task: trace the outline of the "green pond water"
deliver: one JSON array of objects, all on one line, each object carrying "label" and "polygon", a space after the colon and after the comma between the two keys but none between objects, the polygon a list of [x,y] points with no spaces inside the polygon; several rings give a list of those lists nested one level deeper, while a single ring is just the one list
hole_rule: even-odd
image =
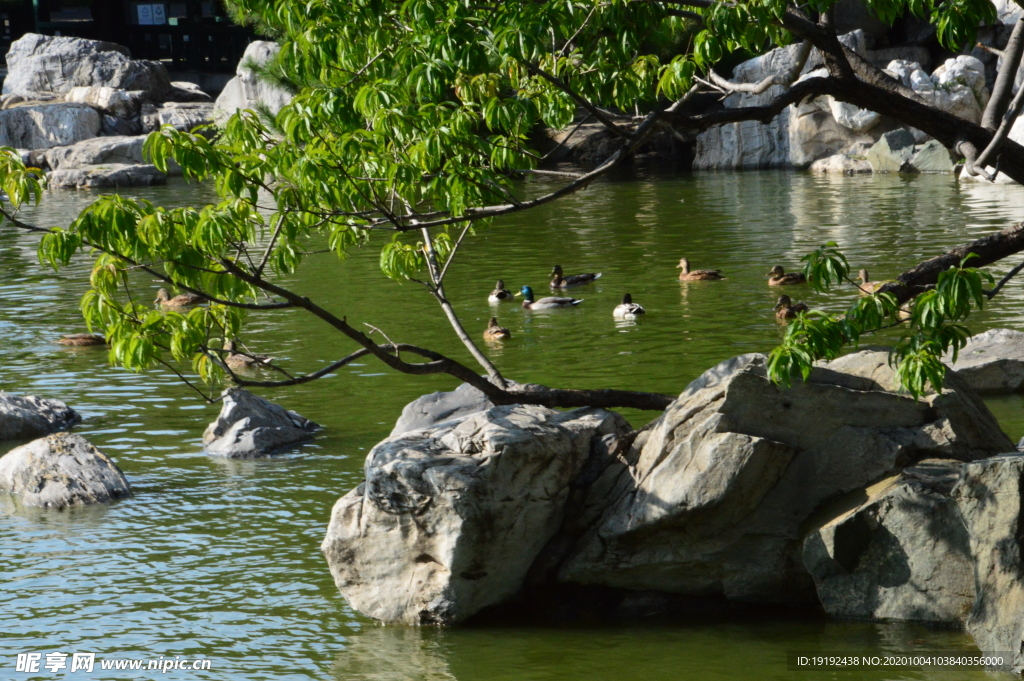
[{"label": "green pond water", "polygon": [[[63,348],[52,342],[61,334],[84,330],[77,307],[89,272],[85,259],[57,275],[37,264],[34,237],[0,225],[0,388],[63,399],[85,416],[79,431],[117,460],[134,487],[135,497],[109,506],[60,512],[25,509],[0,496],[0,678],[404,679],[648,679],[992,679],[981,671],[921,670],[792,671],[787,668],[787,651],[884,652],[976,650],[965,634],[900,623],[847,623],[784,612],[601,626],[481,626],[441,630],[382,627],[352,611],[337,592],[319,549],[334,501],[358,483],[366,451],[386,436],[404,404],[425,392],[455,388],[452,379],[397,375],[369,359],[318,382],[274,391],[273,400],[327,426],[314,443],[271,461],[233,462],[206,457],[201,448],[201,433],[217,412],[165,371],[134,375],[108,366],[104,350]],[[509,378],[555,386],[625,388],[677,393],[705,369],[740,352],[769,351],[782,335],[771,310],[778,290],[767,287],[764,274],[775,263],[797,269],[800,256],[827,240],[837,240],[853,264],[881,280],[952,245],[1024,218],[1024,188],[960,186],[947,176],[814,177],[806,174],[765,172],[740,174],[658,175],[600,182],[577,196],[499,222],[469,239],[447,286],[465,326],[478,336],[494,312],[514,337],[486,351]],[[390,283],[377,270],[378,242],[338,266],[332,255],[313,255],[290,285],[351,322],[374,324],[398,342],[417,343],[471,362],[429,296],[415,284]],[[354,349],[340,335],[295,310],[251,317],[247,343],[301,371],[314,370]],[[94,652],[98,658],[210,658],[209,671],[48,673],[33,676],[14,672],[17,652]],[[547,274],[555,263],[572,272],[601,271],[603,278],[572,293],[586,301],[576,309],[527,314],[514,304],[492,308],[485,299],[497,278],[546,293]],[[973,332],[1004,326],[1024,329],[1024,286],[1012,283],[990,308],[970,321]],[[43,226],[64,225],[91,199],[89,193],[49,193],[28,218]],[[132,193],[168,205],[211,199],[210,189],[180,183]],[[726,281],[679,283],[675,266],[680,257],[726,272]],[[1022,398],[990,401],[1011,438],[1024,436]],[[798,286],[795,297],[822,308],[840,310],[856,296],[852,286],[825,298]],[[626,291],[650,313],[636,323],[615,322],[610,312]],[[651,412],[626,412],[636,427],[654,416]]]}]

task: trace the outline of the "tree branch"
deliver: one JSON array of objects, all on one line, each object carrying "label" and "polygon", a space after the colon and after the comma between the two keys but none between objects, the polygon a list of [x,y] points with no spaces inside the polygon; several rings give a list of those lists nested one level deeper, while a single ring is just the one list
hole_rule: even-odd
[{"label": "tree branch", "polygon": [[1010,37],[1002,54],[1003,63],[997,75],[989,101],[983,114],[981,125],[987,129],[994,130],[1006,111],[1011,97],[1014,83],[1024,50],[1024,15],[1015,24]]},{"label": "tree branch", "polygon": [[608,116],[592,103],[578,94],[566,82],[554,75],[529,62],[522,62],[526,69],[531,73],[547,80],[565,93],[587,111],[612,132],[623,139],[629,139],[630,135],[614,122]]},{"label": "tree branch", "polygon": [[727,91],[752,94],[761,94],[774,85],[790,86],[799,76],[805,65],[812,49],[812,43],[808,40],[804,40],[801,44],[797,53],[795,63],[788,73],[769,76],[757,83],[738,83],[728,80],[716,73],[713,69],[709,71],[708,76],[715,85]]}]

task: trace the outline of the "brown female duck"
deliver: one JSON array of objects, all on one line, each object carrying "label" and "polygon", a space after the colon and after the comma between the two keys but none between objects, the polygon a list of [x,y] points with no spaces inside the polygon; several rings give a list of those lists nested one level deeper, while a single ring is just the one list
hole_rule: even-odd
[{"label": "brown female duck", "polygon": [[686,258],[681,258],[677,267],[682,270],[679,276],[679,280],[683,281],[714,280],[719,280],[724,278],[721,273],[721,270],[690,270],[690,261]]},{"label": "brown female duck", "polygon": [[555,265],[551,273],[552,278],[550,282],[550,287],[557,289],[564,289],[590,283],[601,277],[603,273],[588,273],[565,276],[560,265]]},{"label": "brown female duck", "polygon": [[785,273],[783,266],[775,265],[766,276],[768,277],[768,285],[773,286],[803,284],[807,283],[807,279],[805,275],[799,272]]},{"label": "brown female duck", "polygon": [[776,317],[779,321],[783,322],[789,319],[796,318],[799,314],[809,312],[808,306],[803,303],[798,303],[794,304],[789,296],[784,295],[779,297],[775,307]]},{"label": "brown female duck", "polygon": [[180,309],[195,306],[205,302],[205,298],[197,294],[189,293],[184,293],[171,298],[166,288],[159,288],[154,304],[161,308],[168,309]]},{"label": "brown female duck", "polygon": [[499,326],[496,317],[491,317],[489,321],[488,325],[483,334],[483,338],[488,341],[499,341],[511,338],[511,334],[508,328]]}]

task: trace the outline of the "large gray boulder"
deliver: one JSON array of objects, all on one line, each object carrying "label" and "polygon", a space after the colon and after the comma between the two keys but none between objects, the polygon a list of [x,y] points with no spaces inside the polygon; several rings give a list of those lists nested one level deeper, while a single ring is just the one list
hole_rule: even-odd
[{"label": "large gray boulder", "polygon": [[388,437],[395,437],[410,431],[434,426],[441,423],[474,413],[487,410],[495,406],[481,391],[466,382],[453,391],[441,391],[425,395],[407,404]]},{"label": "large gray boulder", "polygon": [[151,164],[130,164],[110,163],[72,168],[64,168],[50,172],[47,176],[47,187],[51,189],[90,189],[149,186],[163,184],[167,181],[167,175]]},{"label": "large gray boulder", "polygon": [[385,440],[372,449],[365,462],[365,481],[336,502],[322,547],[339,590],[356,610],[381,621],[416,625],[457,623],[490,605],[501,603],[519,590],[536,556],[561,527],[570,486],[606,435],[625,435],[630,427],[617,413],[593,409],[579,409],[562,413],[545,407],[512,405],[493,408]]},{"label": "large gray boulder", "polygon": [[40,93],[64,94],[76,86],[105,86],[118,89],[143,91],[152,100],[161,102],[170,90],[170,81],[166,68],[160,62],[131,59],[128,48],[112,43],[68,37],[55,37],[29,33],[12,43],[7,55],[8,73],[3,84],[3,93],[31,98]]},{"label": "large gray boulder", "polygon": [[121,118],[129,118],[138,116],[142,105],[146,100],[146,93],[142,91],[131,91],[104,86],[77,86],[70,89],[64,96],[64,101],[91,105],[103,114]]},{"label": "large gray boulder", "polygon": [[214,111],[214,104],[207,102],[193,102],[183,103],[167,102],[160,106],[144,108],[141,118],[142,130],[147,133],[160,129],[163,125],[170,125],[178,130],[188,132],[197,126],[213,123]]},{"label": "large gray boulder", "polygon": [[236,76],[228,82],[216,100],[213,115],[215,121],[218,125],[222,125],[239,110],[257,110],[264,109],[273,115],[291,101],[293,95],[286,90],[260,79],[251,67],[252,64],[263,65],[275,58],[281,48],[277,43],[266,41],[254,41],[248,45],[236,69]]},{"label": "large gray boulder", "polygon": [[76,144],[51,148],[42,155],[47,167],[53,170],[73,168],[105,164],[144,164],[143,148],[146,136],[106,136],[84,140]]},{"label": "large gray boulder", "polygon": [[957,361],[953,363],[951,353],[944,358],[947,364],[956,371],[958,375],[976,391],[984,395],[1008,394],[1018,392],[1024,389],[1024,332],[1008,329],[993,329],[971,337],[958,354]]},{"label": "large gray boulder", "polygon": [[866,487],[923,458],[939,458],[969,461],[1013,450],[1013,444],[975,393],[951,373],[941,394],[930,394],[918,400],[896,392],[895,376],[885,351],[862,351],[813,369],[808,381],[783,390],[767,380],[764,355],[746,355],[721,363],[692,382],[649,431],[638,437],[627,457],[630,465],[610,466],[594,486],[589,504],[603,510],[559,570],[561,581],[700,596],[721,595],[733,601],[772,603],[811,602],[815,592],[800,553],[803,524],[826,502]]},{"label": "large gray boulder", "polygon": [[203,441],[206,451],[211,454],[228,458],[256,458],[271,455],[287,447],[312,439],[313,433],[320,429],[319,425],[289,410],[257,396],[242,388],[224,390],[222,409],[217,419],[209,425],[204,433]]},{"label": "large gray boulder", "polygon": [[0,440],[24,439],[36,437],[68,429],[82,420],[80,415],[61,401],[33,396],[19,396],[0,391]]},{"label": "large gray boulder", "polygon": [[20,106],[0,111],[0,146],[9,146],[21,149],[44,149],[72,144],[97,136],[101,128],[101,116],[92,106],[72,103],[56,103],[51,104],[28,106]]},{"label": "large gray boulder", "polygon": [[0,489],[20,498],[25,505],[61,509],[74,505],[100,503],[130,496],[131,490],[127,480],[114,462],[78,434],[60,433],[41,438],[16,448],[0,458]]}]

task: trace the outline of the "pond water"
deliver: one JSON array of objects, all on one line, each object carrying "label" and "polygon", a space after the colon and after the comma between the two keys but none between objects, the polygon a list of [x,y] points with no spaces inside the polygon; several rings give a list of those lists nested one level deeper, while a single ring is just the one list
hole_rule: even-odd
[{"label": "pond water", "polygon": [[[201,433],[218,412],[165,371],[133,374],[109,367],[103,350],[65,348],[52,342],[61,334],[84,330],[78,310],[90,265],[83,259],[57,275],[37,264],[34,237],[0,225],[0,387],[6,390],[62,398],[86,418],[78,430],[115,459],[133,484],[135,497],[106,507],[57,512],[23,509],[0,496],[0,679],[29,677],[13,672],[16,652],[93,652],[99,658],[210,658],[211,670],[169,673],[166,678],[227,679],[664,679],[990,679],[983,672],[888,670],[817,673],[787,670],[788,651],[882,652],[975,650],[965,634],[905,624],[844,623],[784,613],[685,623],[594,627],[472,627],[438,631],[379,626],[352,611],[338,594],[319,549],[333,502],[359,482],[365,452],[387,434],[403,405],[423,393],[456,387],[448,378],[399,376],[369,359],[323,380],[273,392],[273,400],[327,426],[315,442],[275,461],[233,462],[209,458],[201,450]],[[1024,188],[959,185],[947,176],[818,177],[783,172],[648,176],[600,182],[575,197],[500,221],[469,239],[447,285],[458,314],[476,336],[494,312],[485,299],[497,278],[546,293],[547,274],[555,263],[573,272],[603,271],[601,280],[572,294],[586,301],[574,309],[534,315],[508,303],[495,313],[514,337],[486,351],[508,377],[555,386],[625,388],[677,393],[712,364],[740,353],[770,350],[782,333],[771,312],[776,294],[763,276],[775,263],[797,270],[801,256],[827,240],[837,240],[852,263],[881,280],[961,242],[1024,217]],[[352,322],[374,324],[396,341],[416,343],[470,361],[429,296],[415,284],[400,285],[379,275],[379,242],[356,251],[342,267],[329,255],[312,256],[291,286]],[[301,371],[314,370],[354,349],[338,334],[293,310],[251,317],[247,343]],[[987,311],[970,320],[973,332],[1001,326],[1024,328],[1024,286],[1012,283]],[[89,193],[49,193],[28,218],[43,226],[64,225],[92,198]],[[132,193],[168,205],[210,200],[210,189],[179,183]],[[1022,397],[989,401],[1010,437],[1024,436]],[[684,255],[698,268],[721,268],[726,281],[679,283],[675,264]],[[795,296],[819,308],[840,310],[855,297],[853,287],[823,297],[799,287]],[[636,323],[615,322],[610,312],[626,291],[649,312]],[[129,673],[97,670],[71,678],[124,679]],[[636,427],[655,414],[627,412]]]}]

